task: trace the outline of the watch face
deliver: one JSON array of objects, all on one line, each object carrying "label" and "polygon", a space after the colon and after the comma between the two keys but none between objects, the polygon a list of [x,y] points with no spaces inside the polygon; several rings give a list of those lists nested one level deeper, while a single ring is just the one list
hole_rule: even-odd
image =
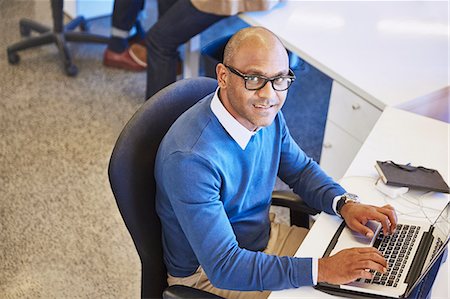
[{"label": "watch face", "polygon": [[344,195],[346,199],[346,201],[350,200],[354,201],[359,202],[359,197],[355,194],[349,193],[347,193]]},{"label": "watch face", "polygon": [[339,215],[341,215],[340,212],[342,208],[346,203],[350,202],[354,202],[359,203],[359,198],[357,195],[350,193],[345,193],[339,200],[337,203],[336,210]]}]

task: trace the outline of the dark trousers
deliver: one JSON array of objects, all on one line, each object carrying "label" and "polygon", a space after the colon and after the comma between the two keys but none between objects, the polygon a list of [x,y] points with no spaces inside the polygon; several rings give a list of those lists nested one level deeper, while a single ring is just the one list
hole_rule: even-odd
[{"label": "dark trousers", "polygon": [[161,89],[176,81],[176,72],[178,56],[177,48],[181,45],[216,22],[224,18],[223,16],[205,13],[198,10],[191,4],[190,0],[158,0],[158,10],[160,15],[157,22],[148,32],[145,38],[145,42],[148,50],[147,64],[147,76],[146,99],[152,96]]},{"label": "dark trousers", "polygon": [[144,8],[145,0],[115,0],[114,5],[112,17],[112,26],[119,29],[126,31],[130,31],[136,23],[138,15]]},{"label": "dark trousers", "polygon": [[[114,0],[114,6],[112,16],[112,27],[116,29],[122,30],[128,32],[135,26],[136,28],[136,35],[141,37],[145,34],[138,20],[138,16],[140,12],[144,9],[145,0]],[[114,31],[108,44],[108,49],[118,53],[123,52],[128,46],[128,36],[115,36]]]}]

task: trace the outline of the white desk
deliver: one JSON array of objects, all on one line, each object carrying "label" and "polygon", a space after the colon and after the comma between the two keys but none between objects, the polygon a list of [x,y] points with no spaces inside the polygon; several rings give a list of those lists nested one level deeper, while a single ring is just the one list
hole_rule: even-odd
[{"label": "white desk", "polygon": [[386,105],[393,106],[439,89],[448,85],[448,12],[447,1],[436,2],[422,1],[375,1],[371,2],[361,1],[334,1],[330,2],[320,1],[289,1],[280,4],[270,11],[246,13],[241,17],[250,24],[263,26],[271,30],[282,39],[287,47],[318,69],[382,110]]},{"label": "white desk", "polygon": [[386,106],[396,106],[443,88],[449,84],[448,70],[449,64],[448,51],[448,9],[446,1],[437,2],[423,1],[330,1],[289,1],[281,3],[270,11],[246,13],[240,17],[250,24],[264,26],[279,36],[290,50],[334,80],[322,152],[321,165],[335,179],[342,177],[381,113]]},{"label": "white desk", "polygon": [[[436,216],[437,211],[442,209],[450,199],[448,194],[411,191],[406,194],[405,198],[389,199],[374,188],[374,184],[377,174],[374,165],[376,160],[393,160],[400,163],[405,162],[410,162],[414,165],[421,165],[439,170],[445,180],[449,184],[449,140],[450,124],[394,108],[387,107],[384,111],[340,183],[350,192],[359,194],[363,201],[379,205],[391,204],[396,208],[400,218],[405,217],[424,217],[417,205],[422,204],[433,209],[423,209],[429,218]],[[337,216],[332,216],[322,213],[318,218],[297,252],[296,257],[321,257],[334,234],[341,221]],[[448,283],[450,275],[449,264],[448,260],[441,268],[434,284],[431,298],[450,298],[450,289]],[[269,299],[280,298],[316,298],[333,297],[308,287],[302,288],[273,292]]]}]

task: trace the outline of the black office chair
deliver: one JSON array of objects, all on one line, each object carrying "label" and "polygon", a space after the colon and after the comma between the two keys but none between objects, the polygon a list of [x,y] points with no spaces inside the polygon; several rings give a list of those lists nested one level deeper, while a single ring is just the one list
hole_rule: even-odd
[{"label": "black office chair", "polygon": [[[217,81],[210,78],[192,78],[176,82],[160,91],[142,105],[125,126],[116,143],[111,157],[108,171],[111,187],[121,214],[134,242],[142,263],[141,292],[142,298],[176,298],[221,298],[215,295],[195,289],[183,286],[172,286],[167,288],[167,274],[163,259],[161,236],[161,225],[154,206],[156,185],[154,177],[154,163],[159,144],[173,122],[185,111],[205,96],[213,92],[217,86]],[[306,206],[298,196],[289,196],[289,192],[281,192],[278,196],[275,192],[273,203],[291,208],[292,221],[298,225],[309,227],[308,214],[314,214],[318,211]]]},{"label": "black office chair", "polygon": [[[7,53],[9,64],[16,64],[21,60],[17,52],[22,50],[52,43],[55,43],[58,48],[59,52],[64,64],[65,71],[68,76],[76,76],[78,72],[77,66],[73,65],[70,53],[67,47],[66,42],[108,43],[109,37],[102,36],[85,32],[73,32],[79,25],[81,31],[87,31],[87,24],[85,18],[80,16],[63,26],[63,0],[51,0],[51,5],[53,21],[53,30],[41,24],[29,19],[21,19],[19,23],[21,37],[27,37],[23,40],[7,47]],[[35,31],[41,35],[30,37],[31,31]]]}]

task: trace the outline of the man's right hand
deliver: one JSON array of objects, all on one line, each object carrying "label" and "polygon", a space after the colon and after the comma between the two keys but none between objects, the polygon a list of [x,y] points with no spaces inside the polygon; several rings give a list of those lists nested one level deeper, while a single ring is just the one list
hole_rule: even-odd
[{"label": "man's right hand", "polygon": [[377,271],[383,273],[387,271],[387,263],[385,259],[378,250],[372,247],[364,247],[362,248],[354,248],[342,250],[334,255],[324,258],[318,259],[318,282],[326,282],[332,284],[344,284],[349,283],[359,278],[372,278],[373,274],[369,273],[366,269]]}]

